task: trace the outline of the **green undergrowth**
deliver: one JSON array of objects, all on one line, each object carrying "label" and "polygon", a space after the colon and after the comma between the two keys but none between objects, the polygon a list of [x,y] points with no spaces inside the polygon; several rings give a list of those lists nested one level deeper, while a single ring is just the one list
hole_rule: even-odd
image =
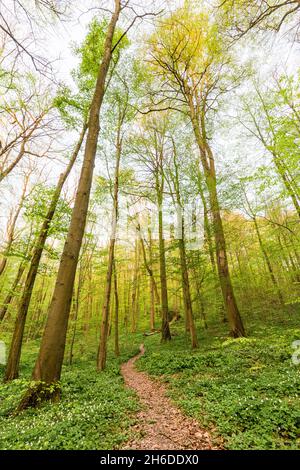
[{"label": "green undergrowth", "polygon": [[134,421],[135,413],[138,409],[138,403],[134,394],[124,387],[123,380],[120,374],[120,364],[138,352],[138,347],[142,338],[139,335],[122,340],[122,355],[117,360],[110,353],[106,372],[97,373],[95,369],[95,354],[91,355],[80,354],[76,352],[73,366],[64,366],[62,377],[62,398],[59,404],[46,404],[38,409],[30,409],[15,417],[10,416],[21,397],[27,388],[38,345],[33,343],[26,345],[22,362],[21,378],[9,384],[0,384],[0,449],[72,449],[76,450],[101,449],[112,449],[117,448],[128,439],[130,426]]},{"label": "green undergrowth", "polygon": [[46,404],[39,409],[30,409],[15,417],[11,415],[30,382],[30,375],[38,349],[39,342],[25,343],[20,379],[8,384],[0,384],[0,449],[117,449],[130,438],[131,426],[135,421],[139,404],[134,393],[125,388],[120,372],[120,365],[138,352],[138,346],[145,341],[146,353],[137,363],[138,367],[168,383],[168,393],[186,414],[197,419],[202,426],[211,430],[213,437],[227,449],[295,449],[300,447],[300,365],[293,364],[291,358],[296,351],[291,344],[300,339],[299,313],[295,307],[293,315],[270,318],[270,322],[247,322],[248,338],[234,339],[228,337],[228,326],[223,324],[209,324],[209,331],[199,330],[199,350],[192,352],[183,327],[183,321],[172,325],[173,340],[162,345],[159,334],[145,338],[140,334],[121,336],[121,356],[117,359],[109,352],[107,371],[98,374],[95,369],[95,355],[97,344],[86,344],[86,338],[77,337],[73,366],[64,365],[62,377],[62,401],[56,405]]},{"label": "green undergrowth", "polygon": [[[300,339],[299,313],[295,312],[298,317],[285,323],[274,320],[268,324],[255,326],[248,325],[248,338],[234,339],[226,337],[226,331],[220,326],[215,331],[199,332],[200,348],[195,352],[191,352],[188,347],[187,339],[181,327],[177,327],[172,341],[162,345],[158,336],[149,337],[146,341],[146,354],[138,361],[138,367],[154,376],[158,376],[169,384],[169,394],[187,415],[194,417],[204,426],[211,429],[213,436],[218,437],[226,449],[300,449],[300,365],[294,365],[291,360],[292,354],[296,352],[292,347],[293,342]],[[300,346],[298,356],[300,360]]]}]

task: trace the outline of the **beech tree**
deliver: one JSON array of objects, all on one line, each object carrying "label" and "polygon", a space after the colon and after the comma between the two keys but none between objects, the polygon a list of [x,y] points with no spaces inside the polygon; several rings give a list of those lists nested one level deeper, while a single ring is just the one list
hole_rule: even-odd
[{"label": "beech tree", "polygon": [[105,84],[112,56],[114,35],[121,8],[121,0],[115,0],[115,9],[108,26],[102,58],[99,68],[95,90],[91,104],[89,117],[87,138],[85,147],[83,164],[68,233],[61,260],[51,304],[49,310],[48,317],[37,361],[33,373],[33,380],[37,383],[26,393],[19,406],[19,411],[29,406],[36,406],[40,400],[57,400],[60,395],[60,388],[57,383],[60,378],[64,352],[68,320],[71,300],[77,263],[85,225],[97,146],[99,131],[99,115],[105,91]]},{"label": "beech tree", "polygon": [[47,212],[39,234],[37,237],[36,243],[31,255],[31,260],[29,269],[27,273],[22,295],[20,300],[17,317],[16,318],[15,327],[9,353],[8,358],[5,376],[5,381],[13,380],[18,377],[20,357],[26,319],[33,289],[39,266],[40,261],[48,234],[49,230],[63,186],[74,164],[80,150],[87,128],[86,122],[80,134],[79,139],[72,154],[69,162],[65,170],[60,177],[54,192]]}]

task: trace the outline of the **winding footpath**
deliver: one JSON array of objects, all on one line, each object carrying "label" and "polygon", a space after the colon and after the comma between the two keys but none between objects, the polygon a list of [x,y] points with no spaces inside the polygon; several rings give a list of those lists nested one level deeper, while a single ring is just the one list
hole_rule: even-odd
[{"label": "winding footpath", "polygon": [[126,363],[122,365],[121,370],[126,385],[137,393],[143,409],[137,414],[137,422],[132,429],[133,433],[136,437],[124,446],[122,450],[213,450],[218,448],[213,447],[209,433],[199,427],[197,421],[187,417],[178,409],[166,395],[166,387],[162,384],[149,378],[147,374],[136,370],[135,363],[145,352],[144,345],[141,345],[139,354],[131,359]]}]

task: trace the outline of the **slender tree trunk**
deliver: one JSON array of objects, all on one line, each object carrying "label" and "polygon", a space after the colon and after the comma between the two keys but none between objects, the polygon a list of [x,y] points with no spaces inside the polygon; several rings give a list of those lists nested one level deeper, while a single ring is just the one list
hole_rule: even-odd
[{"label": "slender tree trunk", "polygon": [[183,294],[185,314],[186,317],[190,335],[192,348],[195,349],[199,347],[194,319],[193,314],[192,304],[190,290],[190,286],[188,270],[186,259],[186,255],[184,235],[184,228],[183,231],[182,238],[178,240],[179,245],[180,259],[181,270],[182,282]]},{"label": "slender tree trunk", "polygon": [[23,206],[26,194],[27,186],[28,186],[29,176],[26,175],[24,184],[20,200],[14,214],[11,217],[8,223],[7,236],[6,245],[3,256],[0,262],[0,277],[4,271],[7,264],[7,259],[13,243],[16,225],[20,212]]},{"label": "slender tree trunk", "polygon": [[107,348],[107,343],[109,328],[109,323],[110,303],[111,297],[112,277],[113,269],[114,255],[115,239],[111,239],[109,247],[108,266],[106,277],[106,282],[105,295],[104,302],[102,310],[102,319],[100,335],[100,341],[98,350],[97,361],[97,370],[102,371],[106,368]]},{"label": "slender tree trunk", "polygon": [[[163,194],[163,186],[159,184],[158,177],[157,175],[156,187],[158,206],[159,233],[159,258],[160,270],[161,292],[162,321],[162,341],[167,341],[171,340],[171,335],[169,325],[169,317],[168,296],[167,281],[166,268],[165,247],[165,243],[163,227],[163,214],[162,210]],[[163,176],[160,177],[163,178]]]},{"label": "slender tree trunk", "polygon": [[174,174],[170,174],[173,185],[173,189],[169,181],[174,206],[177,204],[177,225],[178,223],[177,231],[177,235],[180,258],[181,276],[183,295],[186,326],[186,331],[190,333],[192,349],[199,348],[196,329],[193,314],[190,286],[188,269],[185,242],[185,228],[184,209],[182,206],[181,189],[176,146],[173,139],[173,152]]},{"label": "slender tree trunk", "polygon": [[211,227],[208,213],[208,209],[206,200],[202,184],[201,175],[200,177],[200,172],[199,170],[198,183],[198,188],[202,203],[203,207],[204,215],[203,221],[204,219],[204,240],[207,247],[211,264],[212,271],[215,277],[216,279],[217,277],[217,272],[214,251],[213,242],[212,238]]},{"label": "slender tree trunk", "polygon": [[137,321],[136,314],[137,310],[138,294],[138,285],[139,263],[139,248],[138,239],[136,239],[135,244],[135,249],[134,268],[133,281],[132,286],[131,305],[132,327],[132,333],[135,333],[137,328]]},{"label": "slender tree trunk", "polygon": [[116,267],[116,263],[114,259],[114,288],[115,304],[114,329],[114,349],[115,355],[117,358],[120,354],[119,341],[119,305],[118,284]]},{"label": "slender tree trunk", "polygon": [[151,331],[155,331],[155,321],[156,303],[156,299],[158,306],[160,303],[159,294],[158,294],[158,298],[156,297],[155,292],[155,285],[158,293],[157,286],[155,280],[153,272],[153,245],[151,229],[149,227],[148,231],[149,239],[149,257],[152,274],[150,278],[150,299],[151,303],[150,310],[150,327]]},{"label": "slender tree trunk", "polygon": [[220,282],[219,283],[215,258],[213,242],[213,236],[211,228],[211,223],[209,217],[209,212],[204,192],[201,174],[199,169],[198,182],[198,187],[203,207],[204,213],[204,242],[208,250],[212,271],[215,288],[215,306],[217,314],[221,313],[221,318],[222,322],[226,322],[227,320],[225,309],[224,310],[225,305],[224,305]]},{"label": "slender tree trunk", "polygon": [[130,291],[128,279],[128,268],[126,265],[123,276],[123,296],[124,302],[123,300],[124,306],[124,324],[126,335],[128,331],[128,319],[129,305]]},{"label": "slender tree trunk", "polygon": [[112,280],[114,261],[114,255],[116,234],[118,217],[118,204],[119,182],[120,163],[122,147],[121,128],[122,122],[120,119],[117,134],[116,151],[116,161],[114,183],[113,203],[112,224],[108,263],[106,278],[105,297],[102,312],[102,319],[100,335],[100,340],[97,358],[97,371],[102,371],[106,368],[107,347],[107,343],[109,327],[109,318],[111,294]]},{"label": "slender tree trunk", "polygon": [[[193,262],[192,269],[194,279],[194,283],[196,292],[196,299],[198,303],[198,307],[200,312],[200,315],[202,319],[204,324],[204,328],[207,329],[208,327],[206,317],[205,308],[203,298],[201,291],[201,287],[203,280],[199,280],[199,274],[197,271],[195,262],[194,264]],[[199,251],[198,253],[198,258],[199,256]]]},{"label": "slender tree trunk", "polygon": [[[298,254],[292,242],[290,247],[285,235],[283,233],[283,242],[285,247],[288,254],[288,257],[290,261],[291,265],[293,269],[293,276],[296,282],[300,282],[300,259]],[[292,251],[295,255],[295,259],[292,255]]]},{"label": "slender tree trunk", "polygon": [[60,379],[65,347],[67,328],[76,269],[86,221],[99,132],[99,115],[105,91],[105,82],[111,59],[113,38],[121,7],[120,0],[115,0],[115,9],[108,27],[103,56],[99,69],[98,77],[90,111],[89,126],[84,156],[83,164],[70,225],[60,264],[55,287],[41,344],[40,350],[33,373],[33,378],[37,383],[35,387],[31,387],[21,401],[17,411],[21,410],[30,406],[36,406],[42,400],[58,400],[60,395],[60,389],[57,383]]},{"label": "slender tree trunk", "polygon": [[73,352],[74,348],[77,326],[78,319],[79,309],[80,296],[82,287],[84,280],[84,272],[83,261],[81,257],[80,267],[79,268],[78,282],[74,298],[74,307],[73,330],[71,336],[70,348],[69,353],[69,365],[72,365],[73,361],[73,356],[74,356]]},{"label": "slender tree trunk", "polygon": [[18,269],[17,274],[15,278],[11,288],[9,292],[5,298],[2,305],[0,309],[0,320],[1,322],[4,318],[7,312],[9,306],[12,300],[15,295],[17,289],[22,276],[25,270],[25,263],[21,262]]},{"label": "slender tree trunk", "polygon": [[288,173],[288,169],[285,169],[285,166],[281,160],[279,156],[274,153],[273,154],[273,160],[275,165],[284,185],[287,192],[292,200],[293,203],[299,218],[300,218],[300,210],[299,195],[294,189],[292,184],[291,183]]},{"label": "slender tree trunk", "polygon": [[81,147],[87,128],[86,123],[82,130],[77,144],[74,150],[71,158],[64,173],[61,174],[51,201],[48,211],[46,215],[34,248],[32,255],[29,269],[26,278],[18,310],[12,339],[9,352],[5,375],[5,381],[9,381],[18,377],[19,371],[19,364],[20,360],[25,326],[29,307],[34,285],[36,279],[41,258],[48,235],[50,225],[55,213],[56,207],[64,184],[72,169]]},{"label": "slender tree trunk", "polygon": [[90,328],[90,324],[92,319],[93,313],[93,285],[92,281],[93,277],[93,267],[92,258],[91,256],[89,260],[88,273],[88,285],[87,302],[87,306],[86,315],[84,319],[84,321],[83,330],[85,334],[88,334]]},{"label": "slender tree trunk", "polygon": [[141,306],[140,290],[141,284],[141,280],[140,261],[140,246],[138,243],[138,266],[139,268],[137,274],[136,293],[136,298],[134,315],[136,323],[136,328],[138,328],[140,316]]},{"label": "slender tree trunk", "polygon": [[154,277],[153,272],[151,265],[151,261],[149,265],[147,258],[144,241],[143,237],[142,237],[140,224],[137,225],[137,230],[139,234],[140,238],[141,248],[145,267],[151,279],[151,282],[153,286],[156,302],[159,303],[160,301],[157,285]]},{"label": "slender tree trunk", "polygon": [[274,273],[269,257],[262,240],[259,228],[256,217],[254,216],[253,215],[253,220],[258,240],[260,248],[267,266],[270,276],[271,280],[273,284],[279,300],[281,305],[284,305],[284,302],[282,294],[275,276]]},{"label": "slender tree trunk", "polygon": [[155,330],[155,299],[154,288],[151,277],[150,279],[149,277],[150,297],[150,330],[153,331]]},{"label": "slender tree trunk", "polygon": [[44,272],[42,279],[41,286],[38,293],[36,301],[36,305],[34,309],[34,313],[32,315],[30,325],[28,330],[27,339],[26,341],[28,342],[32,339],[35,338],[36,330],[36,326],[39,322],[42,309],[46,296],[47,291],[45,288],[45,280],[46,276]]}]

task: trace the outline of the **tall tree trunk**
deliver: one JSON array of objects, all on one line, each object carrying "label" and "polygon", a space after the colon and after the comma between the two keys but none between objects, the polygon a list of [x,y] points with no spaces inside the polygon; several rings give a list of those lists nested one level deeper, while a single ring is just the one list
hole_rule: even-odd
[{"label": "tall tree trunk", "polygon": [[15,323],[13,335],[10,347],[5,374],[5,381],[9,381],[18,377],[19,371],[19,364],[20,360],[25,326],[29,307],[34,285],[36,279],[41,258],[48,235],[50,225],[55,213],[56,207],[64,184],[68,176],[72,169],[79,152],[88,126],[84,123],[79,139],[64,173],[61,174],[51,201],[48,211],[46,215],[38,237],[32,255],[30,265],[26,278],[19,306]]},{"label": "tall tree trunk", "polygon": [[190,333],[192,349],[199,348],[196,329],[193,314],[190,286],[189,278],[185,242],[185,226],[184,209],[182,203],[180,179],[176,146],[174,140],[172,140],[173,146],[173,152],[174,174],[169,174],[173,184],[173,189],[169,183],[170,188],[174,205],[177,205],[177,235],[180,258],[181,276],[183,295],[186,326],[186,331]]},{"label": "tall tree trunk", "polygon": [[19,405],[17,412],[29,406],[36,406],[42,400],[58,400],[60,395],[60,389],[57,383],[60,379],[65,347],[67,328],[77,263],[85,227],[94,167],[99,131],[99,114],[105,92],[105,83],[112,56],[112,46],[115,29],[119,16],[121,8],[120,0],[115,0],[115,10],[110,21],[105,42],[103,57],[99,70],[96,86],[91,106],[86,145],[81,173],[70,225],[60,264],[55,287],[42,340],[40,349],[33,373],[33,379],[37,382],[36,386],[29,389]]},{"label": "tall tree trunk", "polygon": [[119,182],[120,163],[122,147],[121,129],[122,121],[119,121],[116,145],[116,161],[114,181],[113,206],[111,236],[109,250],[108,264],[106,278],[105,296],[102,311],[102,318],[100,334],[100,340],[97,358],[97,371],[102,371],[106,368],[107,347],[107,343],[109,327],[109,318],[111,294],[112,280],[114,261],[114,255],[116,234],[118,218],[118,204]]},{"label": "tall tree trunk", "polygon": [[223,296],[220,283],[218,277],[214,251],[213,240],[213,236],[211,228],[211,223],[209,217],[209,212],[205,196],[204,191],[201,173],[199,168],[198,181],[198,187],[203,207],[204,215],[204,242],[208,250],[212,270],[214,285],[215,283],[215,306],[217,314],[221,314],[222,323],[227,321],[226,313],[224,307]]},{"label": "tall tree trunk", "polygon": [[217,190],[217,186],[214,157],[210,147],[207,141],[205,125],[205,118],[204,114],[198,115],[195,109],[193,98],[188,88],[187,93],[189,103],[190,113],[192,123],[196,141],[199,149],[201,163],[203,168],[206,183],[209,195],[209,199],[213,222],[213,228],[214,234],[218,273],[225,307],[231,329],[231,335],[234,337],[241,337],[245,336],[245,331],[238,307],[236,301],[231,281],[228,264],[225,238],[218,197]]},{"label": "tall tree trunk", "polygon": [[225,238],[218,199],[216,185],[216,179],[212,157],[210,157],[211,165],[211,172],[207,181],[209,187],[210,197],[210,204],[212,208],[213,221],[216,249],[218,271],[223,298],[224,303],[231,329],[231,333],[233,337],[241,337],[245,336],[245,332],[242,320],[238,309],[232,285],[229,271]]},{"label": "tall tree trunk", "polygon": [[163,194],[163,184],[160,184],[158,180],[158,176],[157,174],[156,182],[156,186],[158,206],[159,235],[159,258],[160,270],[161,292],[161,299],[162,321],[162,341],[167,341],[171,340],[171,335],[169,325],[169,319],[168,296],[167,281],[166,268],[165,247],[165,243],[163,225],[163,214],[162,210]]}]

